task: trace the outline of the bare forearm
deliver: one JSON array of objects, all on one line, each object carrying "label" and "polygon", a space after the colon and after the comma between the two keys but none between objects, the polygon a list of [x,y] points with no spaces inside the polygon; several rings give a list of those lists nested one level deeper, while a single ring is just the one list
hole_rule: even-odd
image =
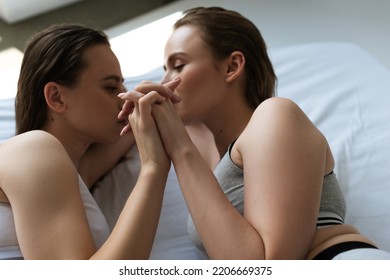
[{"label": "bare forearm", "polygon": [[177,155],[173,161],[180,185],[196,227],[208,254],[213,259],[265,259],[263,242],[260,236],[245,218],[234,208],[221,189],[214,175],[211,170],[203,160],[196,150],[190,148],[184,149]]},{"label": "bare forearm", "polygon": [[167,172],[145,170],[144,168],[141,172],[135,187],[132,193],[128,199],[115,227],[112,233],[107,241],[96,255],[96,258],[109,259],[148,259],[151,251],[160,215],[165,184],[167,177]]}]

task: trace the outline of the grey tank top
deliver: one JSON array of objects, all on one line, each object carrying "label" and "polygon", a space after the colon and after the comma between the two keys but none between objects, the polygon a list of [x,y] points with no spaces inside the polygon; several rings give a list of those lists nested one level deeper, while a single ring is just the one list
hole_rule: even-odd
[{"label": "grey tank top", "polygon": [[[325,227],[330,225],[343,224],[346,211],[346,206],[345,199],[340,188],[336,175],[332,172],[324,177],[320,207],[317,222],[317,228]],[[230,157],[230,152],[232,145],[230,145],[228,152],[224,155],[214,170],[214,173],[222,189],[229,200],[236,209],[242,214],[244,209],[244,193],[243,170],[233,163]],[[196,246],[205,253],[206,253],[199,235],[191,217],[189,215],[187,227],[189,235]]]}]

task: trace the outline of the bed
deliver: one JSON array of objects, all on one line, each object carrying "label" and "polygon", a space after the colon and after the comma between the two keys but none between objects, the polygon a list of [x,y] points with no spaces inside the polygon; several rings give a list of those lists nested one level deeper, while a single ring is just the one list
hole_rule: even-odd
[{"label": "bed", "polygon": [[[278,78],[277,95],[292,99],[301,107],[327,138],[333,151],[336,162],[335,171],[340,181],[347,203],[346,222],[355,226],[383,249],[390,252],[390,117],[390,71],[365,50],[353,44],[338,42],[321,42],[323,43],[304,44],[270,49],[270,53]],[[150,259],[205,259],[204,255],[193,246],[187,234],[186,228],[188,212],[173,169],[171,169],[166,188],[162,213],[155,242]],[[119,164],[97,184],[94,194],[111,227],[114,223],[133,185],[139,171],[139,158],[134,147]],[[14,98],[0,100],[0,142],[14,135]],[[140,76],[125,79],[126,86],[130,88],[143,80],[159,81],[163,67],[159,67]]]}]

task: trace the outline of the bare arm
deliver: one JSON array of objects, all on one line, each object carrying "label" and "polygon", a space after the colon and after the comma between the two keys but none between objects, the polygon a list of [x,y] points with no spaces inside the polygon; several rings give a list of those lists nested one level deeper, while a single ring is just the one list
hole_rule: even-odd
[{"label": "bare arm", "polygon": [[326,163],[327,144],[325,138],[314,126],[298,106],[286,99],[275,98],[264,102],[255,113],[247,128],[237,143],[237,154],[241,154],[242,162],[244,169],[244,182],[245,186],[244,199],[244,216],[254,228],[264,244],[265,259],[303,259],[309,250],[315,230],[316,221],[319,209],[322,186]]},{"label": "bare arm", "polygon": [[322,182],[325,165],[326,143],[323,136],[311,123],[299,108],[290,101],[272,98],[272,101],[263,103],[255,113],[247,127],[236,143],[236,151],[232,156],[237,164],[244,166],[245,190],[245,208],[244,216],[240,215],[227,199],[210,169],[204,161],[184,130],[180,121],[165,103],[156,119],[166,149],[174,164],[184,196],[199,234],[210,257],[218,259],[228,258],[237,259],[303,259],[309,248],[315,229],[315,221],[318,213]]},{"label": "bare arm", "polygon": [[[1,177],[1,185],[9,200],[13,210],[18,238],[23,256],[27,259],[88,259],[92,258],[107,259],[147,259],[150,253],[160,213],[165,183],[170,164],[165,154],[159,153],[157,137],[149,137],[152,141],[145,143],[142,150],[144,163],[137,183],[112,233],[104,245],[98,251],[95,247],[79,191],[77,171],[60,142],[45,132],[33,132],[29,134],[19,136],[2,147],[2,156],[12,159],[2,166],[6,175]],[[149,159],[150,144],[154,152]],[[152,133],[148,130],[144,133]]]},{"label": "bare arm", "polygon": [[[134,189],[126,204],[110,237],[99,252],[94,256],[97,258],[106,258],[107,253],[113,259],[133,258],[140,259],[148,258],[151,250],[155,235],[162,205],[164,190],[170,166],[170,161],[162,145],[157,128],[151,114],[151,108],[157,102],[161,101],[161,97],[156,91],[155,93],[135,100],[134,109],[129,117],[129,121],[136,140],[138,150],[140,154],[141,168],[140,174],[138,180]],[[119,242],[122,240],[126,240],[126,242]]]},{"label": "bare arm", "polygon": [[182,191],[196,227],[200,235],[209,256],[214,259],[238,259],[261,258],[265,257],[258,252],[263,252],[261,242],[257,241],[258,236],[256,232],[246,219],[234,208],[223,192],[212,171],[209,165],[203,158],[196,146],[192,142],[184,126],[174,110],[171,102],[164,103],[160,106],[155,107],[156,120],[165,148],[173,162],[180,185]]},{"label": "bare arm", "polygon": [[9,161],[4,166],[4,174],[2,178],[2,187],[7,196],[12,207],[19,244],[23,255],[25,259],[82,259],[89,258],[96,250],[88,224],[81,198],[78,183],[78,177],[76,169],[59,141],[45,132],[39,132],[35,131],[15,137],[8,142],[4,144],[3,156],[9,156]]}]

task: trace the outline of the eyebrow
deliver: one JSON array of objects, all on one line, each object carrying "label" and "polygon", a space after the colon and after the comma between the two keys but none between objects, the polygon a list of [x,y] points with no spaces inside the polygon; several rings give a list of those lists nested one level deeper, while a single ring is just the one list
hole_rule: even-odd
[{"label": "eyebrow", "polygon": [[115,81],[123,83],[124,82],[124,78],[116,75],[109,75],[105,77],[101,80],[103,81],[110,80],[115,80]]}]

